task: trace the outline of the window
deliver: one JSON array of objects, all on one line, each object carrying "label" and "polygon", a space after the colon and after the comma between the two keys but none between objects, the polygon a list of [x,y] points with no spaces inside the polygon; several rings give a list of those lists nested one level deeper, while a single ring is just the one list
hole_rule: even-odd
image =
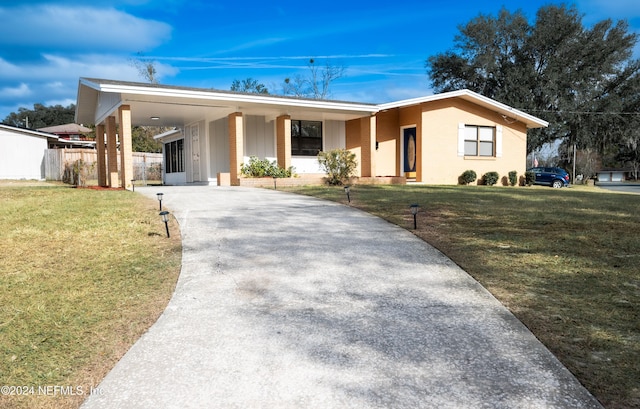
[{"label": "window", "polygon": [[316,156],[323,149],[322,136],[322,121],[311,121],[291,120],[291,155],[310,156]]},{"label": "window", "polygon": [[165,173],[173,173],[184,172],[184,139],[181,139],[165,144]]},{"label": "window", "polygon": [[496,132],[494,127],[466,125],[464,131],[464,156],[472,156],[491,157],[495,156],[495,136]]}]

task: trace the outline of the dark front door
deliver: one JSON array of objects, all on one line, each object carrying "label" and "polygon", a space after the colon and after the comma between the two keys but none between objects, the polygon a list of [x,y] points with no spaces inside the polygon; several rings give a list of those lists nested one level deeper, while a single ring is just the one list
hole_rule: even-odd
[{"label": "dark front door", "polygon": [[404,165],[404,172],[406,177],[415,177],[416,167],[416,127],[403,129]]}]

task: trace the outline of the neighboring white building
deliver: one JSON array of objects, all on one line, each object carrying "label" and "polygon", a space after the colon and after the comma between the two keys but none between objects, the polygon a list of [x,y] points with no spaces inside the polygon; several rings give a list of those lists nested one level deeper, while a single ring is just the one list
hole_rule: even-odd
[{"label": "neighboring white building", "polygon": [[45,167],[44,163],[45,151],[49,146],[49,142],[54,142],[58,141],[58,137],[50,133],[27,129],[4,124],[0,124],[0,179],[20,179],[41,180],[45,178]]}]

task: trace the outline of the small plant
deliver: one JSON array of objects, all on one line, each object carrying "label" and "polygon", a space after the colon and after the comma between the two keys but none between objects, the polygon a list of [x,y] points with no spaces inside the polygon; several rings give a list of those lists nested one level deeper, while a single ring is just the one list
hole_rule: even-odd
[{"label": "small plant", "polygon": [[270,161],[266,159],[260,159],[255,156],[251,156],[247,164],[243,163],[241,166],[241,171],[242,175],[249,177],[262,177],[266,176],[269,169],[272,165]]},{"label": "small plant", "polygon": [[498,172],[492,171],[488,172],[483,175],[483,180],[485,185],[492,186],[496,184],[499,179],[499,175]]},{"label": "small plant", "polygon": [[532,171],[526,171],[525,174],[525,182],[526,186],[530,186],[534,184],[536,180],[536,176],[534,172]]},{"label": "small plant", "polygon": [[510,186],[515,186],[517,182],[517,171],[510,171],[508,174],[509,182]]},{"label": "small plant", "polygon": [[462,185],[467,185],[473,182],[477,179],[477,175],[475,171],[471,170],[465,170],[459,178],[459,183]]},{"label": "small plant", "polygon": [[327,174],[327,183],[330,185],[341,185],[347,182],[354,174],[357,166],[356,155],[348,150],[344,149],[335,149],[327,152],[320,152],[318,155],[318,161],[322,170]]},{"label": "small plant", "polygon": [[251,156],[248,163],[241,165],[241,174],[247,177],[270,177],[283,178],[292,176],[294,168],[290,167],[286,169],[278,167],[276,161],[270,161],[267,159],[260,159],[255,156]]},{"label": "small plant", "polygon": [[88,179],[90,175],[93,171],[96,165],[96,162],[90,163],[87,162],[82,159],[79,159],[70,164],[68,163],[65,164],[65,169],[63,177],[63,182],[71,184],[78,187],[85,187]]}]

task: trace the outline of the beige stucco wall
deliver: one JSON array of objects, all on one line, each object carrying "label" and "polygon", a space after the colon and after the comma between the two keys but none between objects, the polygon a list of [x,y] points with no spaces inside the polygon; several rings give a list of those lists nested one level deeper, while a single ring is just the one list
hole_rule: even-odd
[{"label": "beige stucco wall", "polygon": [[362,175],[361,168],[362,170],[362,157],[360,131],[361,133],[361,123],[359,118],[354,120],[350,120],[345,123],[345,147],[349,150],[356,155],[357,167],[356,172],[355,172],[358,177]]},{"label": "beige stucco wall", "polygon": [[394,176],[399,175],[400,170],[399,166],[400,150],[400,144],[399,146],[400,137],[398,121],[398,110],[395,109],[378,113],[376,123],[377,125],[376,136],[378,144],[378,148],[375,152],[376,170],[376,176]]},{"label": "beige stucco wall", "polygon": [[[520,176],[524,173],[526,165],[526,127],[522,122],[509,123],[499,114],[459,99],[451,99],[423,105],[422,110],[422,136],[421,159],[417,159],[422,165],[422,181],[429,184],[457,184],[459,176],[466,170],[474,170],[480,179],[484,173],[491,171],[497,171],[501,178],[508,175],[509,171],[516,170]],[[458,128],[461,123],[468,125],[502,127],[502,157],[485,158],[458,156]]]}]

